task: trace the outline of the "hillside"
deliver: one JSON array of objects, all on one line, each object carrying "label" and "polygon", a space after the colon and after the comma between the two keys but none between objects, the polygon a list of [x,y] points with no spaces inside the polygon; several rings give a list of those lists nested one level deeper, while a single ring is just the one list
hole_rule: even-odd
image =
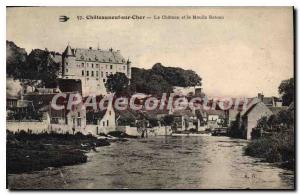
[{"label": "hillside", "polygon": [[23,79],[40,80],[45,84],[50,83],[56,80],[59,67],[59,63],[55,62],[54,57],[53,59],[52,53],[46,50],[36,49],[32,50],[28,56],[25,50],[17,46],[14,42],[6,41],[6,50],[7,54],[6,58],[7,76],[16,79],[25,80]]},{"label": "hillside", "polygon": [[159,63],[157,63],[150,69],[143,69],[134,67],[132,68],[131,91],[133,92],[153,94],[169,93],[172,92],[174,86],[186,87],[193,86],[201,86],[201,77],[191,70],[185,70],[181,68],[175,67],[166,67]]}]

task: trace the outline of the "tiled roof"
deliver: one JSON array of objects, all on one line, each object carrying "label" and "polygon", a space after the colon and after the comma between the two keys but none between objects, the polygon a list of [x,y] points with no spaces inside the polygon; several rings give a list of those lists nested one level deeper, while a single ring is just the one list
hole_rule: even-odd
[{"label": "tiled roof", "polygon": [[65,56],[74,56],[74,54],[70,46],[68,45],[63,54]]},{"label": "tiled roof", "polygon": [[118,63],[122,64],[126,62],[125,60],[120,53],[120,51],[114,51],[111,49],[107,51],[108,50],[99,50],[87,49],[83,49],[77,48],[79,49],[75,49],[74,53],[75,53],[76,60],[81,60],[94,62],[109,63]]}]

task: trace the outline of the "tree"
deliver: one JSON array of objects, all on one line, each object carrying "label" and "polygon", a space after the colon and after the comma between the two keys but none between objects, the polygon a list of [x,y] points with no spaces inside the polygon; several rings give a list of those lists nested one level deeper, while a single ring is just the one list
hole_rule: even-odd
[{"label": "tree", "polygon": [[[16,46],[13,42],[7,41],[6,44],[6,50],[7,54],[6,58],[7,68],[7,75],[20,80],[24,86],[30,85],[31,86],[37,84],[38,80],[42,80],[42,84],[47,85],[50,83],[55,83],[58,74],[60,63],[55,62],[50,52],[46,50],[35,49],[31,51],[28,56],[25,50]],[[32,84],[31,81],[28,80],[32,80]]]},{"label": "tree", "polygon": [[132,68],[132,73],[131,86],[130,84],[131,91],[135,92],[151,94],[156,95],[160,95],[163,93],[170,93],[173,91],[173,87],[176,86],[186,87],[193,86],[201,86],[201,78],[194,71],[190,70],[185,70],[181,68],[175,67],[164,67],[161,63],[157,63],[150,69]]},{"label": "tree", "polygon": [[283,104],[284,106],[288,106],[293,102],[294,102],[295,93],[294,78],[290,78],[290,79],[282,81],[279,87],[279,92],[282,96]]},{"label": "tree", "polygon": [[105,84],[106,87],[108,91],[115,93],[117,94],[115,95],[123,95],[128,93],[129,87],[129,80],[125,74],[123,73],[118,72],[115,74],[109,75]]},{"label": "tree", "polygon": [[28,55],[27,62],[27,66],[26,68],[27,72],[25,76],[25,78],[35,80],[42,80],[43,84],[54,83],[56,81],[59,69],[59,63],[56,63],[51,56],[49,51],[45,50],[35,49]]},{"label": "tree", "polygon": [[14,42],[8,41],[6,41],[6,64],[7,70],[6,68],[7,74],[7,75],[12,77],[15,78],[22,77],[22,76],[24,73],[24,67],[26,64],[27,54],[25,50],[26,49],[23,49],[14,44]]}]

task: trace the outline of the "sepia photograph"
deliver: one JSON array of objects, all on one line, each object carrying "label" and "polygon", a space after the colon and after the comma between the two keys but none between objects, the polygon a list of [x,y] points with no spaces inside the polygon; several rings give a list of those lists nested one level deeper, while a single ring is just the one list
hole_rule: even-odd
[{"label": "sepia photograph", "polygon": [[296,170],[295,104],[295,58],[294,53],[295,11],[293,6],[267,7],[188,7],[124,7],[44,6],[38,7],[6,6],[6,189],[11,190],[197,190],[295,190]]}]

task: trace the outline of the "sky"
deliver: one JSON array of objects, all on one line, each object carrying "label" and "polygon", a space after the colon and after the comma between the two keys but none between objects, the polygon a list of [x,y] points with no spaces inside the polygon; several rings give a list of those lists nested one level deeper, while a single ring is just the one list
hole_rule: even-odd
[{"label": "sky", "polygon": [[[68,43],[74,48],[86,48],[91,47],[105,49],[112,48],[121,51],[122,55],[132,61],[132,66],[143,68],[150,68],[156,63],[161,63],[165,66],[179,67],[194,70],[203,80],[203,91],[210,96],[243,97],[253,97],[262,92],[266,96],[278,96],[278,87],[281,81],[293,77],[293,7],[175,7],[147,7],[117,7],[113,8],[105,7],[19,7],[17,8],[7,8],[7,40],[13,41],[20,47],[24,48],[28,53],[33,49],[38,48],[42,49],[47,48],[52,51],[63,52]],[[104,16],[145,16],[146,19],[108,20],[77,20],[78,15],[84,17],[93,15]],[[183,16],[217,16],[222,19],[182,19]],[[59,22],[58,17],[64,15],[70,18],[67,22]],[[181,19],[162,19],[163,16],[176,16]]]}]

